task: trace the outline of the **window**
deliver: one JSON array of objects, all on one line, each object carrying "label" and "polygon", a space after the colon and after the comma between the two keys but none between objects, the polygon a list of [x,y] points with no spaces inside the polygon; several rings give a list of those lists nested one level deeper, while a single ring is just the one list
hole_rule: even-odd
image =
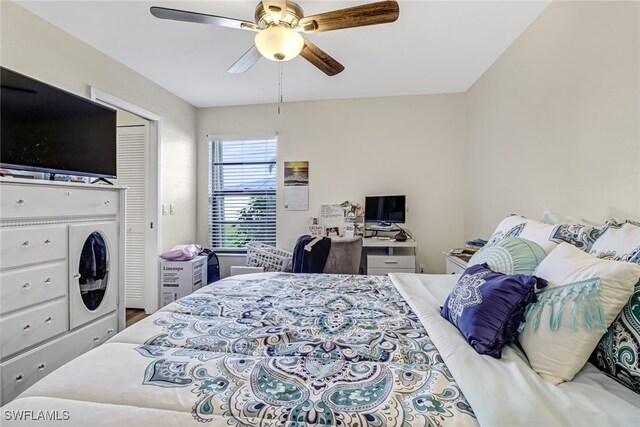
[{"label": "window", "polygon": [[235,140],[218,140],[210,142],[209,159],[210,168],[209,211],[209,246],[215,250],[244,251],[247,242],[254,241],[275,245],[276,237],[276,138],[269,139]]}]

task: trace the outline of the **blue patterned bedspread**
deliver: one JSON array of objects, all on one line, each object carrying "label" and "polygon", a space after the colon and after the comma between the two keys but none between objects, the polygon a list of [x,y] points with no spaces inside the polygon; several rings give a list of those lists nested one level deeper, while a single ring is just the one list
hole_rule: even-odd
[{"label": "blue patterned bedspread", "polygon": [[283,274],[252,276],[247,280],[224,279],[168,306],[154,316],[154,323],[162,332],[136,348],[138,352],[150,360],[142,381],[144,386],[183,388],[193,400],[192,415],[196,420],[206,422],[224,414],[229,425],[294,426],[318,425],[355,426],[412,426],[477,425],[473,412],[417,317],[387,277],[359,276]]}]

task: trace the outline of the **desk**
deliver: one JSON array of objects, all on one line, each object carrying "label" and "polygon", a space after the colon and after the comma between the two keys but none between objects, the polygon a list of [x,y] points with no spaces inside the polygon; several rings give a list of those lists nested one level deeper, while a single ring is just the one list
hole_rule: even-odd
[{"label": "desk", "polygon": [[414,248],[414,256],[417,247],[417,243],[413,239],[409,239],[403,242],[393,240],[377,239],[372,237],[370,238],[363,238],[363,247],[368,248],[386,248],[388,255],[392,256],[394,248]]},{"label": "desk", "polygon": [[[401,272],[416,273],[416,257],[417,243],[412,239],[402,242],[397,241],[371,238],[365,238],[363,241],[363,247],[367,253],[366,255],[367,267],[367,274],[372,275],[383,275],[394,272]],[[394,254],[394,249],[414,249],[408,254]],[[387,253],[379,253],[377,250],[383,250]]]}]

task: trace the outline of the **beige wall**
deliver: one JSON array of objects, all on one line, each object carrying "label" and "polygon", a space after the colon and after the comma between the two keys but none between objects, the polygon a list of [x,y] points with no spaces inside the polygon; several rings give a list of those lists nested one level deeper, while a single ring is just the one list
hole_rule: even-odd
[{"label": "beige wall", "polygon": [[469,170],[465,188],[465,237],[487,236],[500,219],[512,211],[538,219],[545,206],[566,216],[600,221],[612,216],[640,219],[640,66],[640,10],[638,2],[553,2],[488,70],[465,95],[469,119],[466,163]]},{"label": "beige wall", "polygon": [[[462,239],[463,213],[460,208],[463,204],[463,145],[464,127],[461,122],[463,108],[461,95],[434,95],[428,96],[397,97],[283,104],[281,116],[277,115],[276,105],[198,109],[198,236],[200,243],[207,244],[207,165],[208,135],[279,133],[277,159],[278,186],[277,237],[279,246],[292,249],[298,236],[308,232],[306,227],[309,216],[317,216],[320,203],[340,203],[346,200],[364,202],[365,195],[390,194],[407,194],[407,227],[412,230],[418,243],[418,264],[424,264],[428,271],[444,271],[442,249],[458,245]],[[283,161],[310,160],[310,211],[284,211],[282,200]]]},{"label": "beige wall", "polygon": [[176,204],[176,215],[163,217],[163,240],[160,250],[194,240],[196,234],[195,219],[195,157],[196,153],[195,134],[195,108],[189,104],[125,66],[13,3],[1,1],[1,30],[0,61],[3,66],[82,96],[89,97],[92,86],[162,116],[161,150],[162,154],[162,202]]}]

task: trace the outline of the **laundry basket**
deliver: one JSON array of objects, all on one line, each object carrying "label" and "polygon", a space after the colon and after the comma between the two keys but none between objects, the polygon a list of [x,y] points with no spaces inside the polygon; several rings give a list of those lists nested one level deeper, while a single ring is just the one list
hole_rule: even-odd
[{"label": "laundry basket", "polygon": [[246,266],[264,267],[264,271],[291,271],[292,252],[277,248],[273,246],[258,242],[249,242],[247,245],[247,255]]}]

